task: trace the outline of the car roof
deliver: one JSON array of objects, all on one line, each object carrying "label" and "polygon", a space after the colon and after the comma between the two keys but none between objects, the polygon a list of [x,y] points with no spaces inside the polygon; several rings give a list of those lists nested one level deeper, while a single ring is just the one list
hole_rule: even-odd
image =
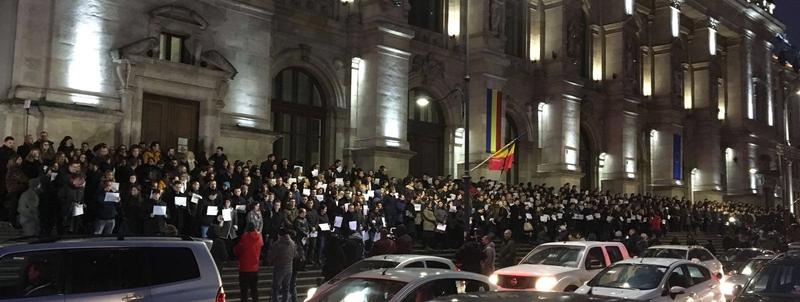
[{"label": "car roof", "polygon": [[557,292],[514,291],[501,291],[499,292],[481,292],[441,297],[428,301],[432,302],[481,302],[485,301],[490,302],[519,302],[542,301],[576,302],[595,301],[599,302],[604,301],[631,301],[623,299],[611,297],[592,296],[573,293]]},{"label": "car roof", "polygon": [[383,255],[370,257],[363,260],[363,261],[372,260],[377,260],[399,262],[403,262],[413,260],[434,260],[448,263],[452,263],[452,261],[442,257],[425,255],[405,254],[393,254],[391,255]]},{"label": "car roof", "polygon": [[653,258],[648,257],[644,258],[636,258],[623,260],[614,264],[643,264],[665,266],[669,266],[686,263],[692,263],[692,262],[684,259],[666,258]]},{"label": "car roof", "polygon": [[558,242],[553,242],[545,243],[538,246],[565,246],[563,245],[572,246],[592,247],[597,246],[620,246],[623,244],[619,242],[614,242],[592,241],[562,241]]},{"label": "car roof", "polygon": [[465,278],[488,281],[486,276],[473,273],[456,271],[441,269],[378,269],[361,272],[347,277],[347,279],[359,278],[370,279],[379,279],[399,281],[409,283],[413,281],[429,279],[430,278]]},{"label": "car roof", "polygon": [[768,265],[800,265],[800,254],[790,253],[786,253],[776,257],[772,260],[765,264]]},{"label": "car roof", "polygon": [[749,260],[770,260],[776,258],[776,255],[772,254],[770,255],[759,255],[752,258]]},{"label": "car roof", "polygon": [[40,250],[65,249],[103,248],[122,247],[148,247],[171,246],[181,246],[204,245],[209,249],[212,242],[208,239],[185,237],[124,237],[124,238],[104,236],[89,236],[83,237],[75,236],[77,237],[30,238],[20,241],[9,241],[0,243],[0,255],[17,252]]},{"label": "car roof", "polygon": [[697,245],[658,245],[654,246],[648,247],[648,249],[672,249],[687,250],[695,248],[698,248],[705,249],[705,247]]}]

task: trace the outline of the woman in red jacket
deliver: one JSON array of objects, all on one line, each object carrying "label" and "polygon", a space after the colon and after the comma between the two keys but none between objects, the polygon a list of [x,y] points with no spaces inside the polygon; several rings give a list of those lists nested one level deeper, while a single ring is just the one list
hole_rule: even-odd
[{"label": "woman in red jacket", "polygon": [[257,286],[258,280],[258,273],[261,249],[263,245],[262,235],[257,231],[253,225],[248,225],[247,230],[240,238],[240,240],[234,248],[234,252],[238,258],[239,264],[239,279],[241,299],[242,302],[248,301],[248,293],[253,301],[258,301],[258,290]]}]

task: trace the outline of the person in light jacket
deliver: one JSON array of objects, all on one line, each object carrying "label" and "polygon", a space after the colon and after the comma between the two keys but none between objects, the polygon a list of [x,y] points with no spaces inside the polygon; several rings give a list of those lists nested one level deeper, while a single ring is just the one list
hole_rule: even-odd
[{"label": "person in light jacket", "polygon": [[28,188],[21,194],[17,210],[19,215],[18,217],[20,225],[22,226],[24,236],[33,236],[39,234],[40,230],[39,201],[39,196],[42,192],[41,184],[38,178],[33,178],[28,181]]}]

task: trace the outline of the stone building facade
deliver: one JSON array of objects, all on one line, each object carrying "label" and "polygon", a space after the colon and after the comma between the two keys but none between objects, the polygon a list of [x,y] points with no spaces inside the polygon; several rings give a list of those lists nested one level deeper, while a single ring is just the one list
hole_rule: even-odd
[{"label": "stone building facade", "polygon": [[[773,38],[786,28],[770,14],[776,8],[767,1],[729,0],[318,0],[4,0],[0,6],[0,91],[7,92],[0,106],[1,134],[17,136],[46,129],[54,139],[70,134],[79,142],[124,144],[156,140],[167,146],[207,152],[222,144],[231,158],[263,159],[269,153],[299,161],[329,165],[337,158],[366,169],[386,165],[391,174],[463,174],[464,135],[470,133],[469,153],[472,166],[487,157],[487,88],[503,92],[501,142],[519,137],[514,169],[503,174],[480,168],[472,174],[510,182],[569,183],[627,193],[639,192],[780,204],[792,198],[792,173],[798,174],[800,152],[791,142],[800,142],[799,74],[773,54]],[[462,95],[469,90],[470,128],[463,130]],[[469,51],[470,86],[464,87],[465,49]]]}]

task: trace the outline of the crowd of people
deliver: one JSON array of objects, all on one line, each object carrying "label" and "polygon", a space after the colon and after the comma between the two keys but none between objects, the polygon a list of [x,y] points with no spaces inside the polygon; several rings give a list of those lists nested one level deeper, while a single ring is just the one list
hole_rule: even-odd
[{"label": "crowd of people", "polygon": [[[293,276],[306,264],[320,265],[327,279],[364,256],[394,253],[410,253],[416,241],[429,249],[458,248],[481,243],[468,238],[478,238],[488,246],[495,237],[515,242],[536,243],[558,240],[624,240],[631,254],[638,254],[642,248],[668,231],[706,232],[738,237],[727,241],[732,246],[755,244],[773,235],[780,242],[796,219],[782,208],[769,209],[753,205],[703,200],[692,202],[684,198],[581,190],[571,184],[555,187],[545,184],[507,184],[483,178],[475,179],[466,193],[460,180],[447,176],[390,177],[385,166],[373,171],[346,166],[339,160],[329,167],[290,161],[270,154],[263,161],[229,160],[220,146],[211,154],[163,150],[158,142],[113,146],[102,143],[91,146],[86,142],[77,147],[71,137],[64,137],[57,145],[50,141],[47,132],[42,131],[38,138],[28,135],[18,147],[13,137],[6,137],[0,149],[1,174],[0,196],[4,202],[2,218],[32,237],[58,234],[185,235],[209,238],[221,244],[212,252],[220,260],[233,260],[240,254],[252,254],[233,249],[240,240],[260,249],[258,263],[281,263],[281,277],[273,294],[292,288]],[[471,196],[471,208],[464,203],[465,193]],[[261,246],[257,243],[250,232],[261,237]],[[252,284],[251,273],[244,277]],[[269,253],[274,247],[281,253]]]}]

